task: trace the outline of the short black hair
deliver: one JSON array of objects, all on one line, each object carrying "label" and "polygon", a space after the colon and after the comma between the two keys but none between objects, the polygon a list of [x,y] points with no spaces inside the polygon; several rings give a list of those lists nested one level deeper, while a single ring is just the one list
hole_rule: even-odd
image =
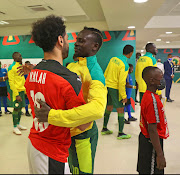
[{"label": "short black hair", "polygon": [[160,68],[158,68],[153,66],[149,66],[145,68],[144,69],[142,73],[142,77],[144,80],[145,82],[145,78],[148,74],[149,75],[154,72],[158,69]]},{"label": "short black hair", "polygon": [[123,50],[123,54],[126,55],[127,55],[134,51],[134,47],[130,45],[126,45]]},{"label": "short black hair", "polygon": [[95,36],[96,40],[95,43],[96,41],[99,45],[99,50],[101,46],[102,46],[103,42],[103,35],[101,31],[95,28],[87,27],[85,26],[83,30],[88,30],[92,32]]},{"label": "short black hair", "polygon": [[139,54],[141,57],[141,53],[139,52],[136,53],[136,59]]},{"label": "short black hair", "polygon": [[34,41],[36,45],[43,49],[44,52],[47,52],[52,51],[55,45],[58,40],[58,36],[60,36],[60,34],[63,38],[65,36],[66,30],[65,32],[66,26],[65,27],[64,22],[63,18],[58,16],[50,15],[43,19],[39,20],[33,24],[32,29],[32,36]]},{"label": "short black hair", "polygon": [[131,64],[129,64],[129,67],[133,67],[133,65]]},{"label": "short black hair", "polygon": [[145,48],[147,52],[154,44],[155,43],[147,43]]},{"label": "short black hair", "polygon": [[15,55],[20,53],[18,52],[14,52],[12,55],[13,60],[15,56]]},{"label": "short black hair", "polygon": [[24,63],[29,64],[30,64],[30,61],[27,61]]},{"label": "short black hair", "polygon": [[173,54],[168,54],[168,56],[172,55]]}]

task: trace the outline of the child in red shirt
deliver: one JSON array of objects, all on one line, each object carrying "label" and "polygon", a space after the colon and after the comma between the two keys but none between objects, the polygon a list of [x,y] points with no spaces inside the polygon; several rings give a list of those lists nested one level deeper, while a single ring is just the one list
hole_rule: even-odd
[{"label": "child in red shirt", "polygon": [[164,156],[163,147],[163,139],[165,139],[169,137],[169,133],[167,125],[167,122],[164,110],[163,105],[158,95],[155,94],[157,89],[161,91],[164,87],[165,89],[165,84],[162,71],[159,68],[150,66],[146,68],[145,68],[142,74],[143,78],[147,85],[147,90],[143,96],[143,98],[141,104],[141,114],[140,125],[141,131],[139,137],[139,145],[138,158],[137,171],[141,174],[164,174],[164,169],[166,166],[166,161]]}]

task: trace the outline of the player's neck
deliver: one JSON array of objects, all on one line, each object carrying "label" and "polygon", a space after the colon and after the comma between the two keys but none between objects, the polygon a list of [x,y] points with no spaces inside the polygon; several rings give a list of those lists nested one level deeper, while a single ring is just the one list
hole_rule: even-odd
[{"label": "player's neck", "polygon": [[54,60],[58,62],[62,65],[63,65],[63,61],[62,54],[58,54],[53,52],[44,52],[44,59],[47,60]]},{"label": "player's neck", "polygon": [[150,92],[156,93],[157,89],[156,87],[152,86],[148,87],[150,86],[147,86],[147,90],[152,91]]}]

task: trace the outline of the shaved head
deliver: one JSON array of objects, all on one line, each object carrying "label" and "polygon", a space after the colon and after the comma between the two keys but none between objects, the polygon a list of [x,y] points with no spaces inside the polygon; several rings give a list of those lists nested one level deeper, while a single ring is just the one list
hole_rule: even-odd
[{"label": "shaved head", "polygon": [[153,43],[148,43],[145,48],[147,53],[148,52],[149,52],[153,54],[154,55],[156,55],[158,51],[157,50],[156,45]]},{"label": "shaved head", "polygon": [[152,84],[152,79],[155,79],[160,78],[158,79],[162,78],[163,74],[161,70],[159,68],[151,66],[147,67],[143,70],[142,77],[146,83],[148,85]]},{"label": "shaved head", "polygon": [[15,62],[22,62],[22,57],[20,53],[18,52],[14,52],[12,56]]}]

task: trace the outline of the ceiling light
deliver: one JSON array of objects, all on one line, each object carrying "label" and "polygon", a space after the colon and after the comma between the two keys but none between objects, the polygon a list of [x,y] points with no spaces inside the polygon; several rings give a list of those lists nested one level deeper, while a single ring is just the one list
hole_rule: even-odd
[{"label": "ceiling light", "polygon": [[172,32],[166,32],[166,34],[172,34]]},{"label": "ceiling light", "polygon": [[144,3],[148,1],[149,0],[134,0],[135,3]]},{"label": "ceiling light", "polygon": [[161,39],[156,39],[156,41],[161,41]]},{"label": "ceiling light", "polygon": [[141,50],[141,52],[144,52],[144,50]]},{"label": "ceiling light", "polygon": [[171,42],[170,41],[166,41],[167,44]]},{"label": "ceiling light", "polygon": [[127,28],[132,29],[136,28],[134,27],[136,26],[130,26]]}]

